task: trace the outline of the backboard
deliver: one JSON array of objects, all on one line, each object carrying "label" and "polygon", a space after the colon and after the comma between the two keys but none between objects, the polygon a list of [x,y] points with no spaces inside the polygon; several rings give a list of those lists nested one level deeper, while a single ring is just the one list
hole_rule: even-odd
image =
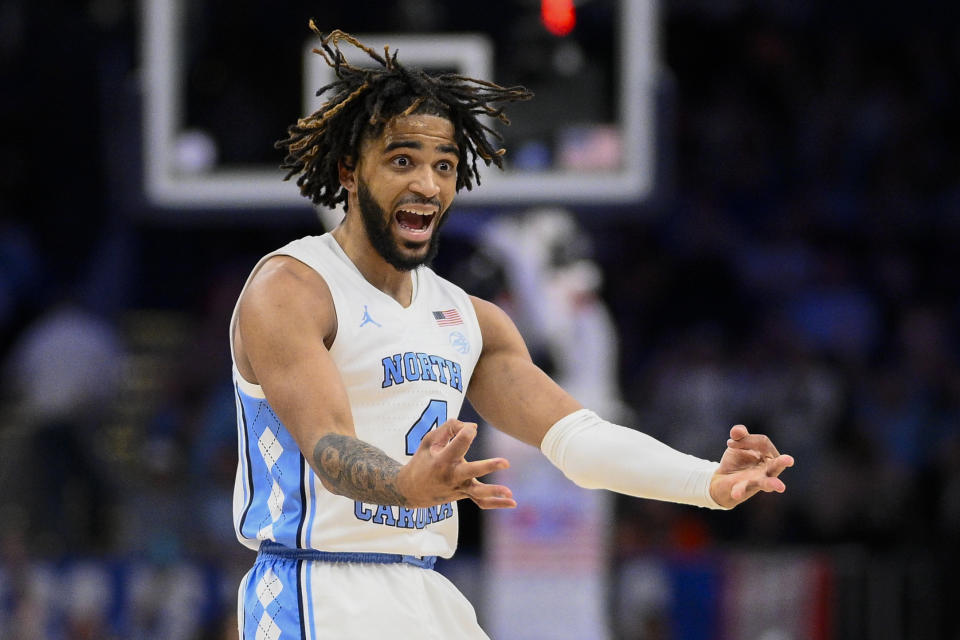
[{"label": "backboard", "polygon": [[[514,125],[501,130],[508,152],[506,170],[482,169],[482,185],[458,195],[458,203],[477,205],[595,204],[640,202],[651,191],[655,157],[654,86],[657,69],[657,17],[655,0],[596,0],[576,4],[589,33],[577,40],[580,23],[569,37],[537,32],[535,1],[498,2],[500,26],[488,24],[486,29],[462,31],[455,16],[432,30],[417,31],[415,23],[391,32],[345,28],[376,49],[389,42],[405,64],[529,86],[537,95],[532,102],[508,110]],[[271,125],[272,136],[257,142],[266,105],[287,89],[230,88],[227,78],[235,68],[213,62],[223,55],[243,66],[246,52],[263,44],[257,61],[272,69],[301,68],[300,86],[289,86],[289,96],[300,96],[299,114],[289,110],[286,125],[320,105],[312,93],[332,76],[321,57],[309,51],[317,45],[303,18],[302,31],[282,34],[285,39],[300,39],[299,60],[269,58],[276,52],[267,43],[242,42],[236,54],[209,45],[211,28],[204,27],[203,2],[187,3],[183,0],[145,0],[143,21],[144,101],[143,117],[145,190],[152,204],[162,208],[255,208],[302,207],[308,204],[293,184],[282,181],[281,154],[269,147],[284,135],[285,125]],[[219,108],[220,118],[204,117],[196,92],[212,97],[219,90],[234,92],[233,109]],[[246,145],[261,147],[276,159],[247,158],[229,151]],[[234,120],[227,133],[212,131],[209,122],[221,122]],[[515,34],[510,44],[503,46],[504,32]],[[363,23],[362,17],[346,16],[349,24]],[[268,10],[281,13],[282,4]]]}]

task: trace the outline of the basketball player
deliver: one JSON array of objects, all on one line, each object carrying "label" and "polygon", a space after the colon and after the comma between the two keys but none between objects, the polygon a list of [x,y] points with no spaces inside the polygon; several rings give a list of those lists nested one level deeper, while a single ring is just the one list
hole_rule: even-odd
[{"label": "basketball player", "polygon": [[[470,296],[425,266],[436,253],[438,234],[457,191],[479,181],[477,158],[500,167],[503,152],[489,142],[494,133],[478,120],[480,113],[504,120],[501,104],[532,97],[528,91],[453,75],[433,76],[402,66],[395,54],[380,55],[343,32],[333,31],[316,51],[335,69],[337,81],[322,90],[330,99],[317,111],[289,128],[289,137],[277,144],[287,152],[284,166],[311,202],[331,207],[345,201],[347,216],[331,233],[299,239],[263,258],[255,267],[239,299],[231,324],[240,452],[234,504],[238,540],[260,553],[239,588],[239,624],[242,638],[486,638],[468,601],[432,567],[436,557],[451,557],[457,544],[457,500],[467,497],[486,510],[516,506],[510,488],[478,479],[508,466],[506,459],[465,460],[478,427],[456,420],[464,398],[495,428],[538,448],[577,485],[712,508],[730,508],[760,491],[784,491],[779,474],[794,463],[765,437],[734,426],[719,464],[682,454],[633,429],[612,425],[582,406],[532,363],[520,334],[506,314],[492,304]],[[346,41],[376,60],[374,69],[351,66],[339,50]]]}]

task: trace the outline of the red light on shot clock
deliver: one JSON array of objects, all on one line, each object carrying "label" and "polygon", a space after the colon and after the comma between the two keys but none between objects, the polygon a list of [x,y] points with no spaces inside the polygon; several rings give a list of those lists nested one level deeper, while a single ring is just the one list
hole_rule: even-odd
[{"label": "red light on shot clock", "polygon": [[567,36],[573,29],[576,22],[575,10],[573,0],[541,0],[541,20],[548,31],[557,36]]}]

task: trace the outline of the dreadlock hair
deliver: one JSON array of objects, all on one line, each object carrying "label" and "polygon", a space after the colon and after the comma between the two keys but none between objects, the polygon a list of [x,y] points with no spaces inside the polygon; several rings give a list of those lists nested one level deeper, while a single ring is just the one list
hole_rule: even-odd
[{"label": "dreadlock hair", "polygon": [[[390,118],[415,114],[437,115],[449,119],[453,125],[455,141],[459,149],[456,189],[472,189],[473,183],[480,184],[477,157],[502,169],[504,149],[494,147],[488,138],[488,133],[499,141],[503,137],[478,119],[483,114],[509,125],[509,120],[497,104],[531,99],[533,94],[522,86],[503,87],[494,83],[453,74],[430,75],[420,70],[406,68],[397,61],[397,53],[384,46],[383,57],[345,32],[336,29],[324,37],[311,19],[308,26],[321,38],[321,49],[312,49],[334,69],[337,80],[319,89],[316,96],[329,92],[330,97],[321,108],[288,128],[288,137],[274,144],[287,152],[280,168],[288,170],[284,181],[300,173],[297,183],[301,193],[315,204],[331,207],[347,199],[347,192],[340,185],[338,162],[346,158],[358,159],[361,144],[367,136],[378,136]],[[339,48],[342,40],[361,50],[378,63],[379,67],[363,68],[350,65]]]}]

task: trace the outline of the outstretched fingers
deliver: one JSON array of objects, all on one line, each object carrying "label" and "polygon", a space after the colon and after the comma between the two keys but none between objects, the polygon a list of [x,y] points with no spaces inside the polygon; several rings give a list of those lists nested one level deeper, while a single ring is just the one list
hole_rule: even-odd
[{"label": "outstretched fingers", "polygon": [[771,441],[766,435],[758,434],[750,434],[745,425],[736,425],[730,429],[730,437],[726,443],[728,448],[734,449],[755,451],[762,457],[774,458],[780,455],[778,451]]},{"label": "outstretched fingers", "polygon": [[494,472],[509,468],[509,462],[503,458],[492,458],[468,462],[464,461],[457,465],[454,471],[454,480],[458,483],[467,482]]},{"label": "outstretched fingers", "polygon": [[767,436],[759,434],[750,434],[744,425],[736,425],[730,431],[730,438],[727,442],[727,449],[723,455],[716,476],[718,502],[727,507],[735,506],[759,492],[770,492],[783,493],[787,486],[778,477],[786,468],[794,465],[794,459],[791,455],[780,454]]},{"label": "outstretched fingers", "polygon": [[477,425],[473,423],[462,422],[455,419],[449,419],[437,428],[428,432],[421,441],[420,448],[430,449],[440,461],[453,464],[458,460],[463,458],[477,435]]},{"label": "outstretched fingers", "polygon": [[767,465],[767,475],[776,478],[785,469],[793,466],[795,462],[793,457],[787,454],[782,454],[771,460]]},{"label": "outstretched fingers", "polygon": [[459,423],[451,428],[456,432],[440,453],[443,458],[454,463],[453,474],[453,481],[462,487],[464,497],[470,497],[481,509],[516,508],[516,503],[509,488],[505,486],[480,482],[477,478],[485,476],[491,473],[509,468],[509,462],[503,458],[492,458],[466,462],[465,455],[477,434],[477,425],[472,423]]},{"label": "outstretched fingers", "polygon": [[[437,428],[427,432],[421,440],[420,448],[444,447],[466,427],[472,423],[466,423],[452,419],[445,422]],[[474,425],[474,435],[476,425]]]},{"label": "outstretched fingers", "polygon": [[788,464],[781,465],[771,466],[764,470],[758,468],[750,472],[745,473],[731,488],[730,495],[734,500],[741,501],[759,492],[776,493],[784,493],[787,485],[777,476]]},{"label": "outstretched fingers", "polygon": [[469,462],[465,461],[465,456],[477,434],[477,425],[473,423],[464,423],[457,421],[449,421],[440,428],[448,428],[450,432],[454,434],[451,440],[445,435],[438,438],[435,444],[439,445],[445,442],[442,447],[437,453],[438,460],[446,464],[451,464],[455,466],[455,481],[460,482],[483,476],[496,471],[508,468],[509,464],[505,458],[493,458]]},{"label": "outstretched fingers", "polygon": [[454,418],[428,433],[423,439],[421,446],[431,450],[435,466],[449,470],[448,481],[457,486],[468,486],[478,478],[497,471],[509,468],[509,462],[501,457],[472,461],[467,461],[465,456],[477,436],[477,424],[462,422]]},{"label": "outstretched fingers", "polygon": [[474,478],[464,492],[473,502],[483,509],[514,508],[517,506],[516,502],[513,498],[511,490],[507,487],[502,485],[491,485],[483,483]]}]

